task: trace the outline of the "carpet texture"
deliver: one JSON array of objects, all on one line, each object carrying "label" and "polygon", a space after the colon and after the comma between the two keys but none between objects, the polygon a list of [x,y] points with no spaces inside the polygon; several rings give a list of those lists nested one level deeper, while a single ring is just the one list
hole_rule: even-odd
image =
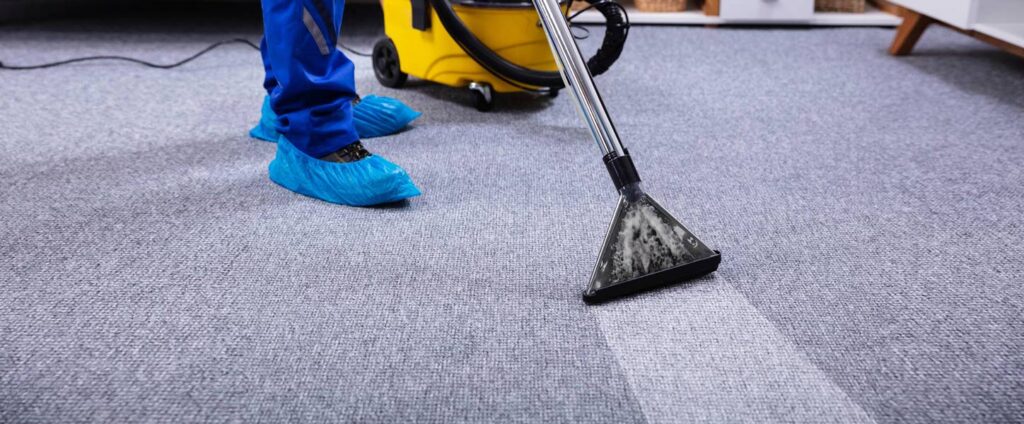
[{"label": "carpet texture", "polygon": [[[181,69],[163,71],[116,63],[94,63],[23,73],[1,72],[0,163],[0,422],[840,422],[1024,422],[1024,288],[1024,214],[1024,61],[947,30],[930,28],[913,57],[886,56],[892,29],[758,29],[637,27],[620,62],[597,83],[652,195],[725,258],[715,276],[591,308],[579,299],[615,203],[615,193],[569,98],[501,97],[494,113],[475,112],[466,93],[414,80],[402,91],[379,87],[366,58],[355,58],[360,91],[399,97],[425,114],[409,132],[366,142],[367,147],[405,167],[426,194],[403,206],[363,209],[334,206],[290,193],[266,178],[274,146],[245,136],[259,114],[261,70],[257,53],[242,46],[221,49]],[[0,26],[0,61],[24,65],[88,54],[124,54],[169,63],[219,39],[260,34],[257,14],[240,15],[170,19],[152,16]],[[364,8],[346,19],[346,43],[366,51],[377,36],[377,12]]]}]

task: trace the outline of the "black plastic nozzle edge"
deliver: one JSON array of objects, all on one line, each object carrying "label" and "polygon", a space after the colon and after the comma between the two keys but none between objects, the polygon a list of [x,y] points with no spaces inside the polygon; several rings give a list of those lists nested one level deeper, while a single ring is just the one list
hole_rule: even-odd
[{"label": "black plastic nozzle edge", "polygon": [[622,156],[615,156],[614,152],[605,155],[603,159],[610,175],[617,190],[621,190],[624,187],[631,184],[640,182],[641,180],[633,162],[627,150]]},{"label": "black plastic nozzle edge", "polygon": [[583,299],[588,304],[598,304],[619,298],[669,285],[681,283],[707,275],[716,271],[721,261],[721,253],[716,250],[714,255],[689,263],[596,290],[588,290],[584,292]]}]

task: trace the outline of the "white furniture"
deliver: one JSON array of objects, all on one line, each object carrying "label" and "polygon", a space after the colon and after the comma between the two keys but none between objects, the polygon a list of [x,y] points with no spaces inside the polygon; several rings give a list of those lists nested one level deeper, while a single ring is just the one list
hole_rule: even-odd
[{"label": "white furniture", "polygon": [[724,22],[735,22],[739,23],[748,22],[796,23],[809,21],[814,16],[814,0],[720,0],[719,15]]},{"label": "white furniture", "polygon": [[[814,0],[706,0],[715,6],[710,10],[690,10],[679,12],[644,12],[636,9],[630,0],[617,0],[626,7],[632,23],[642,24],[691,25],[727,25],[731,24],[752,25],[771,25],[775,24],[821,26],[898,26],[901,21],[899,17],[871,7],[864,13],[818,12],[814,11]],[[598,12],[590,10],[577,17],[575,23],[604,23],[604,18]]]},{"label": "white furniture", "polygon": [[890,51],[894,55],[908,55],[927,27],[933,23],[939,23],[970,36],[989,42],[1010,52],[1024,57],[1024,0],[890,0],[895,4],[905,9],[903,22],[898,31]]}]

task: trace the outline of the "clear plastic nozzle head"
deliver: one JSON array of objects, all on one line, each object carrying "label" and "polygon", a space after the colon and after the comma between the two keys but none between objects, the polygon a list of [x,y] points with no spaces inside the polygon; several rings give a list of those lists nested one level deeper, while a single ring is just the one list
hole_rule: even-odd
[{"label": "clear plastic nozzle head", "polygon": [[717,256],[717,252],[709,248],[647,194],[643,192],[640,183],[632,183],[620,189],[621,196],[595,268],[588,291],[592,293],[616,285],[625,284],[658,274],[663,274],[674,269]]}]

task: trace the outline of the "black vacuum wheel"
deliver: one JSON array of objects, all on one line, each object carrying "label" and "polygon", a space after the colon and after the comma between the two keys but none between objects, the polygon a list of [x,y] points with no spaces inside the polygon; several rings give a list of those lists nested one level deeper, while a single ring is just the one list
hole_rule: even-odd
[{"label": "black vacuum wheel", "polygon": [[486,112],[492,110],[494,106],[494,102],[493,98],[489,98],[483,93],[476,91],[472,91],[473,99],[473,104],[476,109],[481,112]]},{"label": "black vacuum wheel", "polygon": [[489,83],[483,82],[471,82],[468,87],[473,97],[473,105],[478,111],[485,112],[492,110],[494,105],[494,92],[493,88]]},{"label": "black vacuum wheel", "polygon": [[372,54],[372,59],[375,76],[382,85],[393,88],[399,88],[403,86],[408,78],[408,74],[401,71],[399,58],[397,50],[393,42],[390,38],[385,38],[378,41],[374,46]]}]

